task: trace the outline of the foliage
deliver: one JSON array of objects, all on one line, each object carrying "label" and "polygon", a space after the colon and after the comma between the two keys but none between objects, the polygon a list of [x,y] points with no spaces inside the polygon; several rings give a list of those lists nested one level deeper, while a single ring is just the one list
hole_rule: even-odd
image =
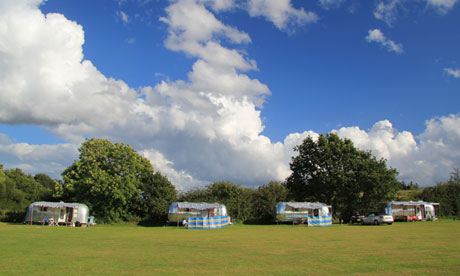
[{"label": "foliage", "polygon": [[254,191],[251,189],[240,186],[235,184],[231,182],[216,182],[208,186],[208,190],[213,200],[211,201],[219,202],[226,205],[229,215],[234,219],[238,221],[244,221],[252,217],[252,198]]},{"label": "foliage", "polygon": [[273,222],[276,216],[276,207],[277,203],[286,201],[288,197],[288,190],[285,185],[284,185],[279,182],[272,181],[267,184],[269,185],[259,187],[256,192],[253,206],[254,206],[255,217],[259,219],[264,222]]},{"label": "foliage", "polygon": [[259,187],[255,189],[246,188],[231,182],[222,181],[224,182],[216,182],[201,189],[197,188],[189,191],[179,196],[178,201],[197,202],[217,202],[226,205],[229,215],[238,222],[273,222],[275,214],[275,207],[278,202],[287,200],[288,190],[284,185],[278,182],[272,181],[268,185]]},{"label": "foliage", "polygon": [[176,200],[176,189],[166,177],[157,172],[157,173],[149,175],[146,180],[142,183],[141,187],[141,191],[139,209],[139,213],[141,217],[147,220],[152,221],[161,221],[163,222],[167,220],[167,216],[169,209],[170,204]]},{"label": "foliage", "polygon": [[381,205],[393,199],[400,185],[396,178],[398,172],[394,169],[387,169],[385,159],[378,160],[368,151],[362,151],[355,148],[351,140],[347,139],[342,140],[334,132],[325,136],[321,134],[315,142],[311,137],[307,137],[302,144],[294,148],[299,154],[293,158],[290,165],[292,173],[287,179],[287,186],[293,198],[297,201],[318,201],[332,205],[333,212],[338,213],[345,218],[350,217],[353,211],[368,212],[378,209]]},{"label": "foliage", "polygon": [[405,184],[405,183],[403,180],[400,184],[400,190],[418,190],[419,188],[418,184],[411,181],[410,180],[409,184]]},{"label": "foliage", "polygon": [[226,205],[228,213],[234,220],[243,222],[249,219],[253,216],[253,199],[255,191],[249,188],[242,187],[231,182],[221,181],[223,182],[216,182],[209,185],[204,189],[195,189],[185,193],[179,197],[179,201],[198,202],[216,202]]},{"label": "foliage", "polygon": [[[73,201],[87,204],[91,212],[101,221],[105,222],[128,221],[141,220],[145,214],[153,215],[143,207],[162,208],[151,204],[154,199],[163,197],[163,192],[167,193],[166,198],[168,202],[171,198],[171,193],[175,194],[175,189],[165,186],[173,186],[163,181],[156,182],[159,178],[154,175],[153,167],[147,159],[141,156],[131,147],[122,143],[113,144],[109,141],[104,139],[88,139],[81,145],[79,158],[62,173],[63,181],[63,198],[68,201]],[[154,191],[158,184],[159,191]],[[143,194],[148,202],[144,201]],[[152,211],[157,214],[158,210]]]},{"label": "foliage", "polygon": [[55,182],[57,182],[47,175],[42,173],[34,175],[34,180],[38,183],[39,183],[42,189],[40,196],[40,199],[46,201],[51,201],[55,198],[53,198],[53,194],[55,189]]},{"label": "foliage", "polygon": [[422,197],[423,201],[436,202],[440,203],[442,216],[447,217],[455,217],[460,218],[460,183],[459,170],[455,169],[451,176],[450,180],[446,182],[442,182],[433,187],[428,187],[423,190]]},{"label": "foliage", "polygon": [[182,192],[182,193],[178,195],[178,201],[183,202],[211,202],[211,198],[212,198],[207,189],[194,188],[186,192]]},{"label": "foliage", "polygon": [[15,222],[22,221],[25,214],[25,208],[31,203],[35,201],[45,200],[49,199],[52,193],[50,186],[55,181],[45,174],[38,174],[34,177],[24,173],[19,168],[6,170],[3,169],[3,165],[0,164],[0,218],[2,221]]},{"label": "foliage", "polygon": [[397,201],[418,201],[422,200],[422,197],[423,189],[419,189],[415,190],[402,190],[398,191],[398,192],[395,199]]},{"label": "foliage", "polygon": [[417,201],[421,200],[423,189],[418,186],[418,184],[411,181],[407,184],[403,181],[401,181],[400,184],[399,190],[396,195],[395,200],[400,201]]},{"label": "foliage", "polygon": [[45,188],[40,186],[40,185],[31,175],[27,175],[23,173],[21,169],[17,168],[16,169],[6,170],[5,173],[9,180],[14,183],[14,188],[10,186],[12,189],[18,189],[24,193],[24,200],[30,203],[31,202],[39,200],[45,192]]}]

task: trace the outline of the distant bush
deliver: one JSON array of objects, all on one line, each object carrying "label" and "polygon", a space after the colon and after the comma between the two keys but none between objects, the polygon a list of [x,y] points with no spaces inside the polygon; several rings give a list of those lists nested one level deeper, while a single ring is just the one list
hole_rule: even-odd
[{"label": "distant bush", "polygon": [[9,211],[3,214],[3,212],[0,213],[0,221],[5,222],[19,223],[23,222],[25,217],[26,213],[25,211]]},{"label": "distant bush", "polygon": [[453,217],[460,218],[460,174],[459,169],[455,169],[451,176],[450,180],[446,182],[442,182],[433,187],[428,187],[423,190],[422,195],[422,199],[425,201],[439,202],[441,206],[441,211],[443,218],[448,218]]}]

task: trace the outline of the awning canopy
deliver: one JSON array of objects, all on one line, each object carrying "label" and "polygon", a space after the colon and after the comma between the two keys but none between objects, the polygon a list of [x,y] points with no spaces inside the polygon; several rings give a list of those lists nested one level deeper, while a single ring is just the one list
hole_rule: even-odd
[{"label": "awning canopy", "polygon": [[77,208],[81,206],[83,206],[83,204],[78,203],[74,203],[56,202],[35,202],[30,205],[35,206],[41,207],[58,208],[67,208],[65,207],[73,208]]},{"label": "awning canopy", "polygon": [[394,201],[390,203],[393,205],[401,205],[408,206],[423,205],[428,204],[435,205],[439,205],[439,203],[432,202],[416,201]]},{"label": "awning canopy", "polygon": [[177,203],[179,209],[187,209],[185,208],[192,209],[201,210],[212,209],[216,208],[223,207],[223,205],[218,203],[195,203],[183,202],[179,202],[181,203]]},{"label": "awning canopy", "polygon": [[285,202],[285,204],[293,208],[298,209],[319,209],[323,207],[329,207],[329,206],[323,203],[317,202]]}]

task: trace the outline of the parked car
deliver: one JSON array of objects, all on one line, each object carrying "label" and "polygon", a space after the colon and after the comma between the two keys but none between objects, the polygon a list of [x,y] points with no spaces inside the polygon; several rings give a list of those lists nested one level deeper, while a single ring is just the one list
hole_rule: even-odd
[{"label": "parked car", "polygon": [[380,214],[372,213],[362,218],[361,223],[362,225],[367,224],[372,224],[377,225],[385,223],[389,225],[391,225],[394,221],[393,217],[390,215]]},{"label": "parked car", "polygon": [[362,219],[363,217],[364,219],[364,215],[359,214],[361,213],[356,212],[351,216],[350,223],[352,224],[357,223],[361,223]]}]

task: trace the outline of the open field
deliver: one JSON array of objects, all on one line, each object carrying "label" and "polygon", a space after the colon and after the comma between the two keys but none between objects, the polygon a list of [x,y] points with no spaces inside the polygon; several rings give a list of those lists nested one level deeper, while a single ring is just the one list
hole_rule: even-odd
[{"label": "open field", "polygon": [[390,226],[362,226],[336,225],[324,228],[309,228],[305,226],[281,225],[256,226],[250,225],[234,225],[223,229],[207,230],[191,230],[173,227],[144,227],[133,225],[100,225],[89,228],[80,228],[19,225],[0,223],[0,275],[97,275],[102,274],[127,275],[313,275],[460,275],[460,221],[443,220],[434,222],[396,223]]}]

